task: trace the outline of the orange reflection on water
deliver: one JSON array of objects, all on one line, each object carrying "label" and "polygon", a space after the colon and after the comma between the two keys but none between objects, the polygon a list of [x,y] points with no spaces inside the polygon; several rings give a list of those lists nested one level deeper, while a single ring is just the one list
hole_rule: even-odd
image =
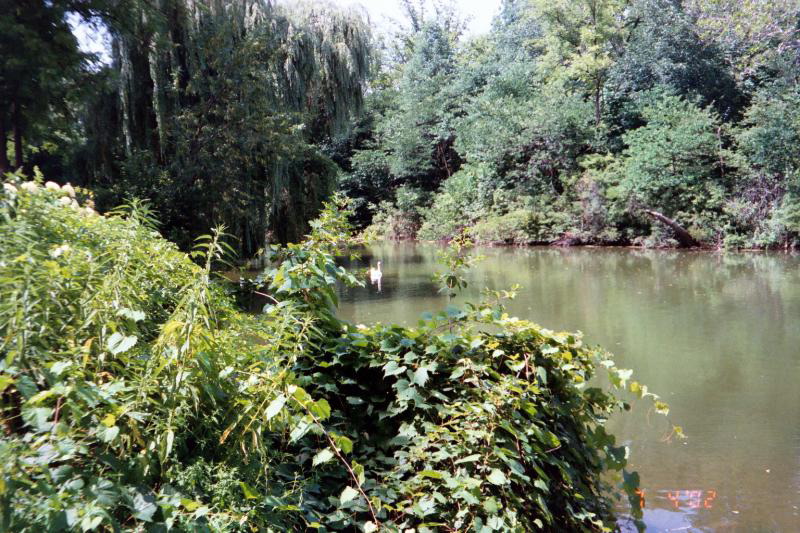
[{"label": "orange reflection on water", "polygon": [[644,509],[645,505],[645,500],[644,491],[640,489],[636,489],[635,492],[639,497],[639,507]]},{"label": "orange reflection on water", "polygon": [[[676,509],[680,509],[682,505],[691,509],[712,509],[713,503],[717,496],[716,490],[676,490],[674,491],[665,491],[667,499],[673,504]],[[640,508],[645,508],[645,491],[638,488],[635,492],[639,497],[639,504]]]}]

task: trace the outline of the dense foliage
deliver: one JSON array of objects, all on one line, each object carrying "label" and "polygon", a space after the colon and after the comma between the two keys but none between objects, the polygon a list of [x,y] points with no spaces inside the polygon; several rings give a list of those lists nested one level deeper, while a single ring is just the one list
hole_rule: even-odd
[{"label": "dense foliage", "polygon": [[[379,90],[369,95],[364,130],[358,133],[343,190],[356,199],[360,222],[391,238],[450,239],[465,230],[481,243],[570,243],[768,247],[799,246],[797,189],[800,172],[796,156],[798,73],[800,69],[800,7],[795,1],[613,0],[505,0],[489,34],[467,38],[452,30],[452,12],[434,13],[402,35],[410,50],[399,60],[385,60]],[[421,19],[415,3],[405,2],[411,20]]]},{"label": "dense foliage", "polygon": [[[360,13],[341,11],[323,2],[299,2],[277,5],[267,0],[123,2],[58,0],[14,9],[0,18],[2,63],[0,94],[12,109],[0,109],[0,145],[6,147],[6,131],[17,133],[18,124],[37,120],[31,101],[40,107],[37,130],[64,125],[61,131],[29,137],[26,158],[20,140],[14,168],[39,166],[47,172],[93,189],[100,209],[109,209],[131,197],[149,198],[172,240],[187,248],[193,238],[216,224],[225,224],[238,239],[236,246],[250,256],[267,241],[299,240],[326,197],[334,190],[337,167],[320,147],[349,130],[353,116],[360,110],[371,61],[371,35]],[[79,51],[64,14],[78,16],[85,32],[92,22],[109,33],[110,63],[102,65]],[[17,104],[16,92],[6,98],[6,86],[14,82],[28,100]],[[71,120],[54,124],[60,106]],[[29,114],[16,121],[20,108]],[[0,173],[10,166],[0,160]],[[89,86],[79,91],[79,82]]]},{"label": "dense foliage", "polygon": [[[447,0],[397,0],[408,15],[385,35],[373,36],[364,11],[339,9],[325,2],[256,0],[56,1],[19,4],[0,15],[0,172],[23,167],[29,175],[36,165],[62,183],[70,181],[93,189],[101,212],[135,197],[149,198],[169,238],[188,250],[194,237],[221,223],[238,239],[232,245],[249,258],[268,242],[297,242],[323,203],[337,188],[353,200],[356,222],[390,238],[450,239],[466,230],[481,243],[623,244],[790,248],[799,244],[798,219],[797,101],[800,66],[800,5],[794,0],[503,0],[489,34],[468,36],[456,5]],[[71,28],[108,34],[110,58],[104,63],[80,50]]]},{"label": "dense foliage", "polygon": [[[623,470],[626,453],[603,428],[608,415],[626,406],[620,398],[597,387],[593,378],[601,370],[612,386],[651,396],[601,350],[584,346],[577,335],[549,331],[505,314],[496,293],[483,303],[424,316],[416,329],[387,325],[353,325],[335,318],[336,282],[359,282],[334,261],[347,237],[346,212],[330,207],[314,225],[312,234],[300,244],[274,248],[271,267],[246,287],[256,286],[271,301],[258,316],[238,312],[231,282],[213,275],[213,267],[227,255],[221,232],[199,239],[191,258],[158,235],[147,207],[137,202],[103,217],[87,206],[88,192],[54,184],[14,180],[4,184],[0,205],[0,381],[3,434],[0,444],[0,528],[13,531],[118,529],[133,530],[386,530],[600,530],[615,523],[611,505],[620,482],[608,474]],[[442,276],[451,289],[466,260],[453,256],[455,274]],[[630,492],[636,487],[637,475],[624,473],[624,487]]]}]

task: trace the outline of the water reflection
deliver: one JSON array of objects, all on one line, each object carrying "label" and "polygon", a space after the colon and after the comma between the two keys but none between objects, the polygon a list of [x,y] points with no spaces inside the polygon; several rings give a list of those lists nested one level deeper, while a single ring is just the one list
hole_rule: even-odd
[{"label": "water reflection", "polygon": [[[506,288],[516,282],[524,286],[509,311],[555,329],[582,330],[588,343],[598,343],[614,352],[620,365],[635,369],[635,376],[670,402],[673,421],[682,425],[690,440],[662,442],[663,430],[643,404],[626,417],[612,422],[619,440],[630,444],[632,466],[641,472],[646,523],[651,531],[799,531],[800,481],[800,371],[800,258],[776,254],[724,254],[614,249],[497,248],[481,251],[487,258],[470,273],[468,299],[476,300],[481,287]],[[435,247],[390,243],[371,248],[360,266],[383,260],[382,293],[371,286],[343,291],[341,315],[352,320],[415,323],[423,311],[440,309],[448,303],[431,280],[436,258]],[[709,491],[715,494],[706,507]]]}]

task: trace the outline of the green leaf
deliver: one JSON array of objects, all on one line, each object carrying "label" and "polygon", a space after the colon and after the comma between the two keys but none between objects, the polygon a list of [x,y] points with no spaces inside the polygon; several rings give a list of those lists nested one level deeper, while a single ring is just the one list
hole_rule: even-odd
[{"label": "green leaf", "polygon": [[495,468],[491,472],[487,478],[488,481],[493,484],[499,486],[504,485],[508,482],[507,478],[504,473],[500,470]]},{"label": "green leaf", "polygon": [[14,383],[15,383],[15,379],[13,377],[3,374],[4,375],[0,375],[0,392],[4,392],[6,388]]},{"label": "green leaf", "polygon": [[137,342],[137,336],[125,336],[118,332],[114,332],[108,340],[107,345],[108,349],[113,355],[117,355],[126,351],[133,347]]},{"label": "green leaf", "polygon": [[312,465],[315,466],[322,464],[329,461],[334,458],[334,454],[329,448],[325,448],[317,453],[314,457],[312,461]]},{"label": "green leaf", "polygon": [[157,509],[153,495],[149,493],[136,492],[133,499],[132,514],[134,518],[147,522],[150,522]]},{"label": "green leaf", "polygon": [[32,406],[32,405],[36,405],[42,403],[43,401],[56,394],[56,393],[52,388],[47,390],[41,391],[36,394],[28,400],[28,404]]},{"label": "green leaf", "polygon": [[353,444],[352,440],[345,436],[337,435],[332,433],[332,438],[337,446],[343,453],[347,454],[351,453],[353,448]]},{"label": "green leaf", "polygon": [[280,394],[269,404],[265,412],[266,419],[269,420],[271,419],[279,413],[285,404],[287,399],[285,395]]},{"label": "green leaf", "polygon": [[48,431],[51,427],[49,420],[53,413],[53,409],[45,407],[38,408],[26,408],[22,410],[22,416],[24,421],[40,431]]},{"label": "green leaf", "polygon": [[414,373],[412,378],[412,382],[420,386],[424,386],[428,379],[428,369],[423,367],[419,367]]},{"label": "green leaf", "polygon": [[342,492],[339,499],[340,501],[340,506],[344,505],[356,498],[359,494],[357,490],[349,486],[347,486]]},{"label": "green leaf", "polygon": [[[51,366],[50,370],[55,376],[59,376],[68,368],[72,365],[72,361],[66,360],[68,361],[60,361],[55,363]],[[0,382],[0,393],[2,388],[2,384]]]},{"label": "green leaf", "polygon": [[138,322],[143,321],[146,317],[145,313],[141,311],[134,310],[126,308],[118,309],[117,315],[127,318],[134,321],[134,322]]},{"label": "green leaf", "polygon": [[455,380],[459,378],[464,375],[466,368],[463,366],[459,366],[451,373],[450,378],[451,380]]},{"label": "green leaf", "polygon": [[292,385],[288,389],[289,395],[290,393],[296,401],[303,406],[306,406],[311,400],[310,396],[303,388]]},{"label": "green leaf", "polygon": [[119,435],[120,429],[118,426],[113,426],[109,427],[101,426],[98,432],[98,435],[101,440],[106,443],[111,443]]},{"label": "green leaf", "polygon": [[418,473],[418,476],[422,477],[426,477],[434,479],[443,479],[445,475],[441,472],[432,470],[423,470]]},{"label": "green leaf", "polygon": [[309,406],[309,409],[314,416],[318,419],[322,421],[330,417],[331,412],[331,408],[328,402],[324,399],[320,399]]},{"label": "green leaf", "polygon": [[181,504],[186,510],[190,512],[194,511],[203,505],[199,502],[189,499],[183,498],[181,500]]},{"label": "green leaf", "polygon": [[368,521],[370,522],[366,522],[363,526],[363,529],[364,533],[372,533],[376,531],[377,531],[378,527],[374,522]]},{"label": "green leaf", "polygon": [[81,529],[84,531],[91,531],[95,529],[99,526],[103,519],[102,515],[95,515],[93,516],[89,515],[85,515],[81,522]]},{"label": "green leaf", "polygon": [[397,362],[391,361],[384,366],[384,374],[386,377],[393,376],[403,373],[407,367],[403,366],[398,366]]},{"label": "green leaf", "polygon": [[239,481],[240,488],[241,488],[245,498],[249,500],[256,499],[260,498],[260,496],[256,490],[251,487],[246,483]]},{"label": "green leaf", "polygon": [[483,503],[484,510],[489,514],[494,514],[500,509],[500,505],[496,498],[492,497],[488,497],[490,498],[485,499]]},{"label": "green leaf", "polygon": [[504,524],[503,519],[499,516],[495,515],[488,518],[487,525],[492,530],[499,531],[503,529]]},{"label": "green leaf", "polygon": [[474,462],[480,459],[482,455],[475,453],[477,454],[472,454],[456,461],[455,460],[455,464],[459,464],[463,463]]},{"label": "green leaf", "polygon": [[536,368],[536,373],[539,379],[542,383],[542,384],[547,385],[548,379],[547,372],[545,368],[541,366],[540,366]]},{"label": "green leaf", "polygon": [[314,424],[313,420],[307,415],[298,422],[292,430],[290,434],[290,442],[294,442],[298,440],[304,436],[311,428]]}]

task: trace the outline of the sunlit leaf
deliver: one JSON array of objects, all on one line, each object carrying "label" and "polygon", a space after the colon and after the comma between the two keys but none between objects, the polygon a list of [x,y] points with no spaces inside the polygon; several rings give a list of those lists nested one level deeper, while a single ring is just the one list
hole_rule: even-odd
[{"label": "sunlit leaf", "polygon": [[348,485],[342,492],[339,499],[340,505],[342,506],[346,504],[351,501],[358,496],[358,491]]},{"label": "sunlit leaf", "polygon": [[257,491],[244,482],[240,481],[239,485],[245,498],[249,500],[256,499],[260,497]]},{"label": "sunlit leaf", "polygon": [[508,482],[507,478],[501,470],[497,469],[493,469],[487,477],[487,480],[491,483],[495,485],[503,485]]},{"label": "sunlit leaf", "polygon": [[265,416],[268,421],[278,414],[286,403],[286,397],[282,394],[281,394],[270,402],[265,412]]},{"label": "sunlit leaf", "polygon": [[334,458],[334,453],[330,449],[326,448],[318,452],[313,458],[312,465],[315,466],[322,464],[329,461]]},{"label": "sunlit leaf", "polygon": [[136,336],[125,336],[118,332],[116,332],[110,336],[107,342],[107,346],[109,350],[114,356],[125,352],[134,346],[138,340]]}]

